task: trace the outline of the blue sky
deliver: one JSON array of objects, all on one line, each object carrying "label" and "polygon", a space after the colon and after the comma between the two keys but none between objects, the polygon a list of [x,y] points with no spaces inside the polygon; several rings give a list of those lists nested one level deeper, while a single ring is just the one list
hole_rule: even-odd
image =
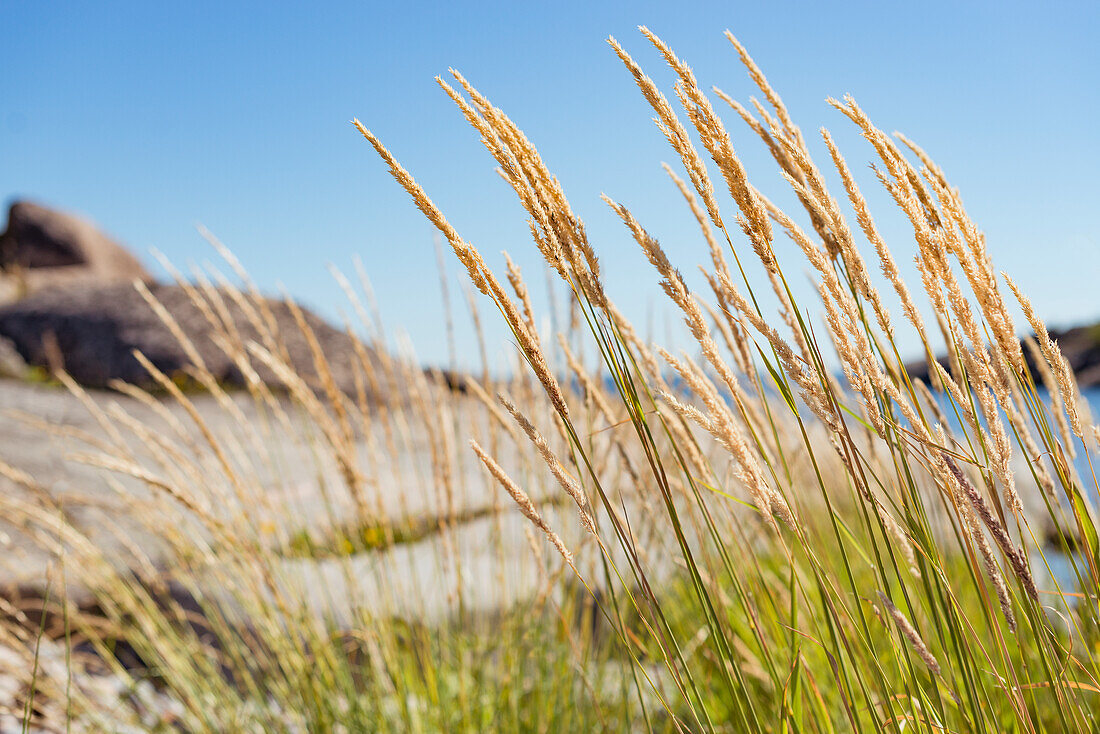
[{"label": "blue sky", "polygon": [[[492,161],[432,78],[454,65],[524,128],[560,179],[603,259],[611,295],[660,338],[673,323],[648,264],[598,197],[602,191],[630,206],[686,273],[706,259],[705,248],[659,164],[675,158],[650,120],[651,113],[604,39],[614,34],[667,91],[672,78],[634,28],[648,24],[694,67],[700,80],[745,101],[755,91],[721,32],[728,27],[745,43],[790,107],[823,164],[828,158],[814,131],[828,125],[868,190],[870,150],[823,98],[851,92],[882,128],[902,131],[926,147],[961,189],[972,215],[987,234],[997,265],[1017,277],[1049,321],[1060,325],[1100,316],[1100,235],[1097,231],[1100,97],[1100,3],[861,3],[614,3],[48,3],[7,1],[0,5],[4,37],[0,62],[0,197],[27,197],[86,214],[141,254],[155,247],[180,266],[214,259],[193,225],[201,221],[231,247],[265,289],[285,289],[333,318],[344,306],[325,265],[349,270],[358,255],[372,278],[389,329],[405,329],[423,360],[442,364],[447,358],[432,229],[387,175],[381,163],[348,122],[356,116],[375,131],[415,175],[464,236],[499,264],[506,248],[524,268],[542,305],[546,282],[518,205],[493,171]],[[793,204],[762,146],[731,114],[728,123],[754,183],[783,204]],[[901,261],[912,260],[909,234],[882,195],[870,203]],[[460,290],[452,284],[462,362],[472,364],[475,352]],[[493,355],[508,353],[502,329],[489,330]]]}]

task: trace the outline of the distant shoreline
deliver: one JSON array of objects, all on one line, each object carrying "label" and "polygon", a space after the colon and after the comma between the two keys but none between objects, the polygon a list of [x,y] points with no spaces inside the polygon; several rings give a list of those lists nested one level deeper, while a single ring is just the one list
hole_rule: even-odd
[{"label": "distant shoreline", "polygon": [[[1062,330],[1050,329],[1050,336],[1057,344],[1076,376],[1079,385],[1082,389],[1100,386],[1100,322]],[[905,364],[905,369],[911,378],[924,380],[931,387],[935,387],[935,381],[930,379],[928,360],[920,359],[910,361]],[[1024,344],[1026,338],[1021,340],[1025,360],[1037,383],[1041,384],[1030,350]],[[947,355],[937,355],[937,361],[946,369],[950,370]]]}]

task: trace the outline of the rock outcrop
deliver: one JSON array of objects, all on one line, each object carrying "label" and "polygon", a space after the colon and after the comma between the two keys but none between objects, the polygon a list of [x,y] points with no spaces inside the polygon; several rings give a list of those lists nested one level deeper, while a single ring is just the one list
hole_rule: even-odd
[{"label": "rock outcrop", "polygon": [[[1064,330],[1054,329],[1049,330],[1051,338],[1058,343],[1059,347],[1075,374],[1081,388],[1100,386],[1100,323],[1091,325],[1076,327]],[[927,361],[921,360],[908,363],[904,366],[911,377],[920,379],[930,383]],[[1022,353],[1038,385],[1041,379],[1035,368],[1030,350],[1025,347]],[[946,369],[950,370],[947,358],[941,355],[937,360]]]},{"label": "rock outcrop", "polygon": [[[93,387],[106,387],[114,379],[148,387],[154,382],[132,353],[138,349],[159,369],[169,375],[178,374],[191,364],[184,348],[131,283],[105,285],[82,283],[63,288],[51,288],[0,308],[0,336],[9,340],[27,364],[45,367],[62,367],[79,383]],[[151,284],[148,289],[161,302],[193,344],[209,370],[221,383],[237,386],[246,384],[240,370],[215,342],[217,331],[183,288],[177,285]],[[337,385],[350,394],[355,394],[355,363],[359,360],[352,337],[303,308],[304,318],[331,366]],[[266,305],[292,368],[310,383],[318,383],[308,337],[299,327],[290,307],[284,301],[266,300]],[[219,299],[242,344],[264,342],[244,310],[225,294]],[[251,360],[261,380],[269,384],[281,384],[274,372],[255,360]]]},{"label": "rock outcrop", "polygon": [[0,266],[17,285],[19,291],[29,294],[56,286],[91,283],[131,282],[136,279],[150,282],[151,276],[133,255],[85,219],[26,201],[16,201],[10,207],[7,228],[0,236]]}]

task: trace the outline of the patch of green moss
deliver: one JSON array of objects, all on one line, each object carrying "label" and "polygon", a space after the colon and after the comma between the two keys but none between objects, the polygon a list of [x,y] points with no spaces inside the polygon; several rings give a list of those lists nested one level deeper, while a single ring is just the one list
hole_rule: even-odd
[{"label": "patch of green moss", "polygon": [[[295,557],[345,557],[364,552],[382,550],[390,547],[418,542],[438,533],[444,526],[464,524],[493,515],[499,510],[490,507],[480,507],[457,513],[450,517],[435,515],[428,515],[391,522],[367,522],[339,527],[320,534],[315,534],[305,529],[299,531],[292,536],[284,550],[285,555]],[[568,498],[555,497],[552,503],[565,502]]]}]

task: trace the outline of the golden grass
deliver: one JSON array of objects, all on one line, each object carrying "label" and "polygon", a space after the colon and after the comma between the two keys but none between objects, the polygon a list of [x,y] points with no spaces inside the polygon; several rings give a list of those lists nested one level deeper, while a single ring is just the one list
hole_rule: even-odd
[{"label": "golden grass", "polygon": [[[157,565],[135,553],[122,568],[44,501],[32,478],[4,465],[4,474],[33,493],[4,500],[6,509],[81,576],[98,601],[98,616],[72,612],[73,625],[109,660],[110,640],[129,640],[182,710],[187,730],[307,730],[992,731],[1095,730],[1100,548],[1092,504],[1097,481],[1078,477],[1069,459],[1095,451],[1094,426],[1067,364],[1025,295],[995,269],[987,243],[942,170],[912,141],[879,130],[852,98],[829,101],[872,147],[874,176],[913,230],[911,243],[886,243],[844,156],[826,129],[820,140],[844,192],[838,199],[779,95],[736,38],[726,34],[767,104],[743,105],[715,90],[770,152],[804,212],[786,213],[749,181],[728,130],[691,69],[649,29],[640,29],[672,71],[678,111],[622,45],[609,39],[683,165],[685,178],[665,167],[701,229],[710,295],[694,292],[636,212],[604,196],[654,268],[697,353],[679,355],[642,339],[611,299],[595,249],[560,184],[524,133],[457,71],[440,84],[473,127],[528,215],[534,245],[571,295],[571,328],[561,335],[541,334],[523,273],[506,256],[503,282],[371,130],[354,122],[510,328],[521,362],[507,381],[468,377],[464,395],[401,360],[358,342],[357,393],[341,393],[318,346],[311,381],[289,366],[254,286],[188,286],[222,346],[249,379],[247,396],[227,394],[197,360],[192,375],[212,396],[204,408],[148,364],[171,400],[118,386],[156,414],[157,426],[80,393],[102,430],[101,446],[82,458],[141,489],[143,521],[161,530],[170,562]],[[301,509],[271,490],[287,460],[313,462],[322,527],[393,528],[385,543],[346,533],[349,553],[301,558]],[[910,379],[896,346],[902,329],[915,333],[931,366],[932,385]],[[439,532],[406,544],[388,518],[414,518],[406,504],[415,496]],[[1026,365],[1016,333],[1015,303],[1034,330],[1046,399]],[[244,307],[263,342],[243,344],[218,307],[228,297]],[[502,486],[519,511],[470,515],[469,502]],[[787,280],[791,267],[810,272],[817,300],[801,304]],[[341,279],[373,347],[385,343],[351,285]],[[161,592],[170,582],[198,602],[198,617]],[[770,320],[756,304],[764,288],[779,300],[781,317]],[[921,282],[904,283],[897,262],[914,255]],[[876,266],[901,308],[899,319],[876,287]],[[78,684],[68,695],[83,713],[99,710]],[[279,375],[282,391],[255,380],[257,362]],[[762,278],[747,276],[748,259],[756,259]],[[421,628],[408,620],[431,614],[432,625]],[[924,322],[918,294],[937,321]],[[368,394],[401,396],[378,404]]]}]

